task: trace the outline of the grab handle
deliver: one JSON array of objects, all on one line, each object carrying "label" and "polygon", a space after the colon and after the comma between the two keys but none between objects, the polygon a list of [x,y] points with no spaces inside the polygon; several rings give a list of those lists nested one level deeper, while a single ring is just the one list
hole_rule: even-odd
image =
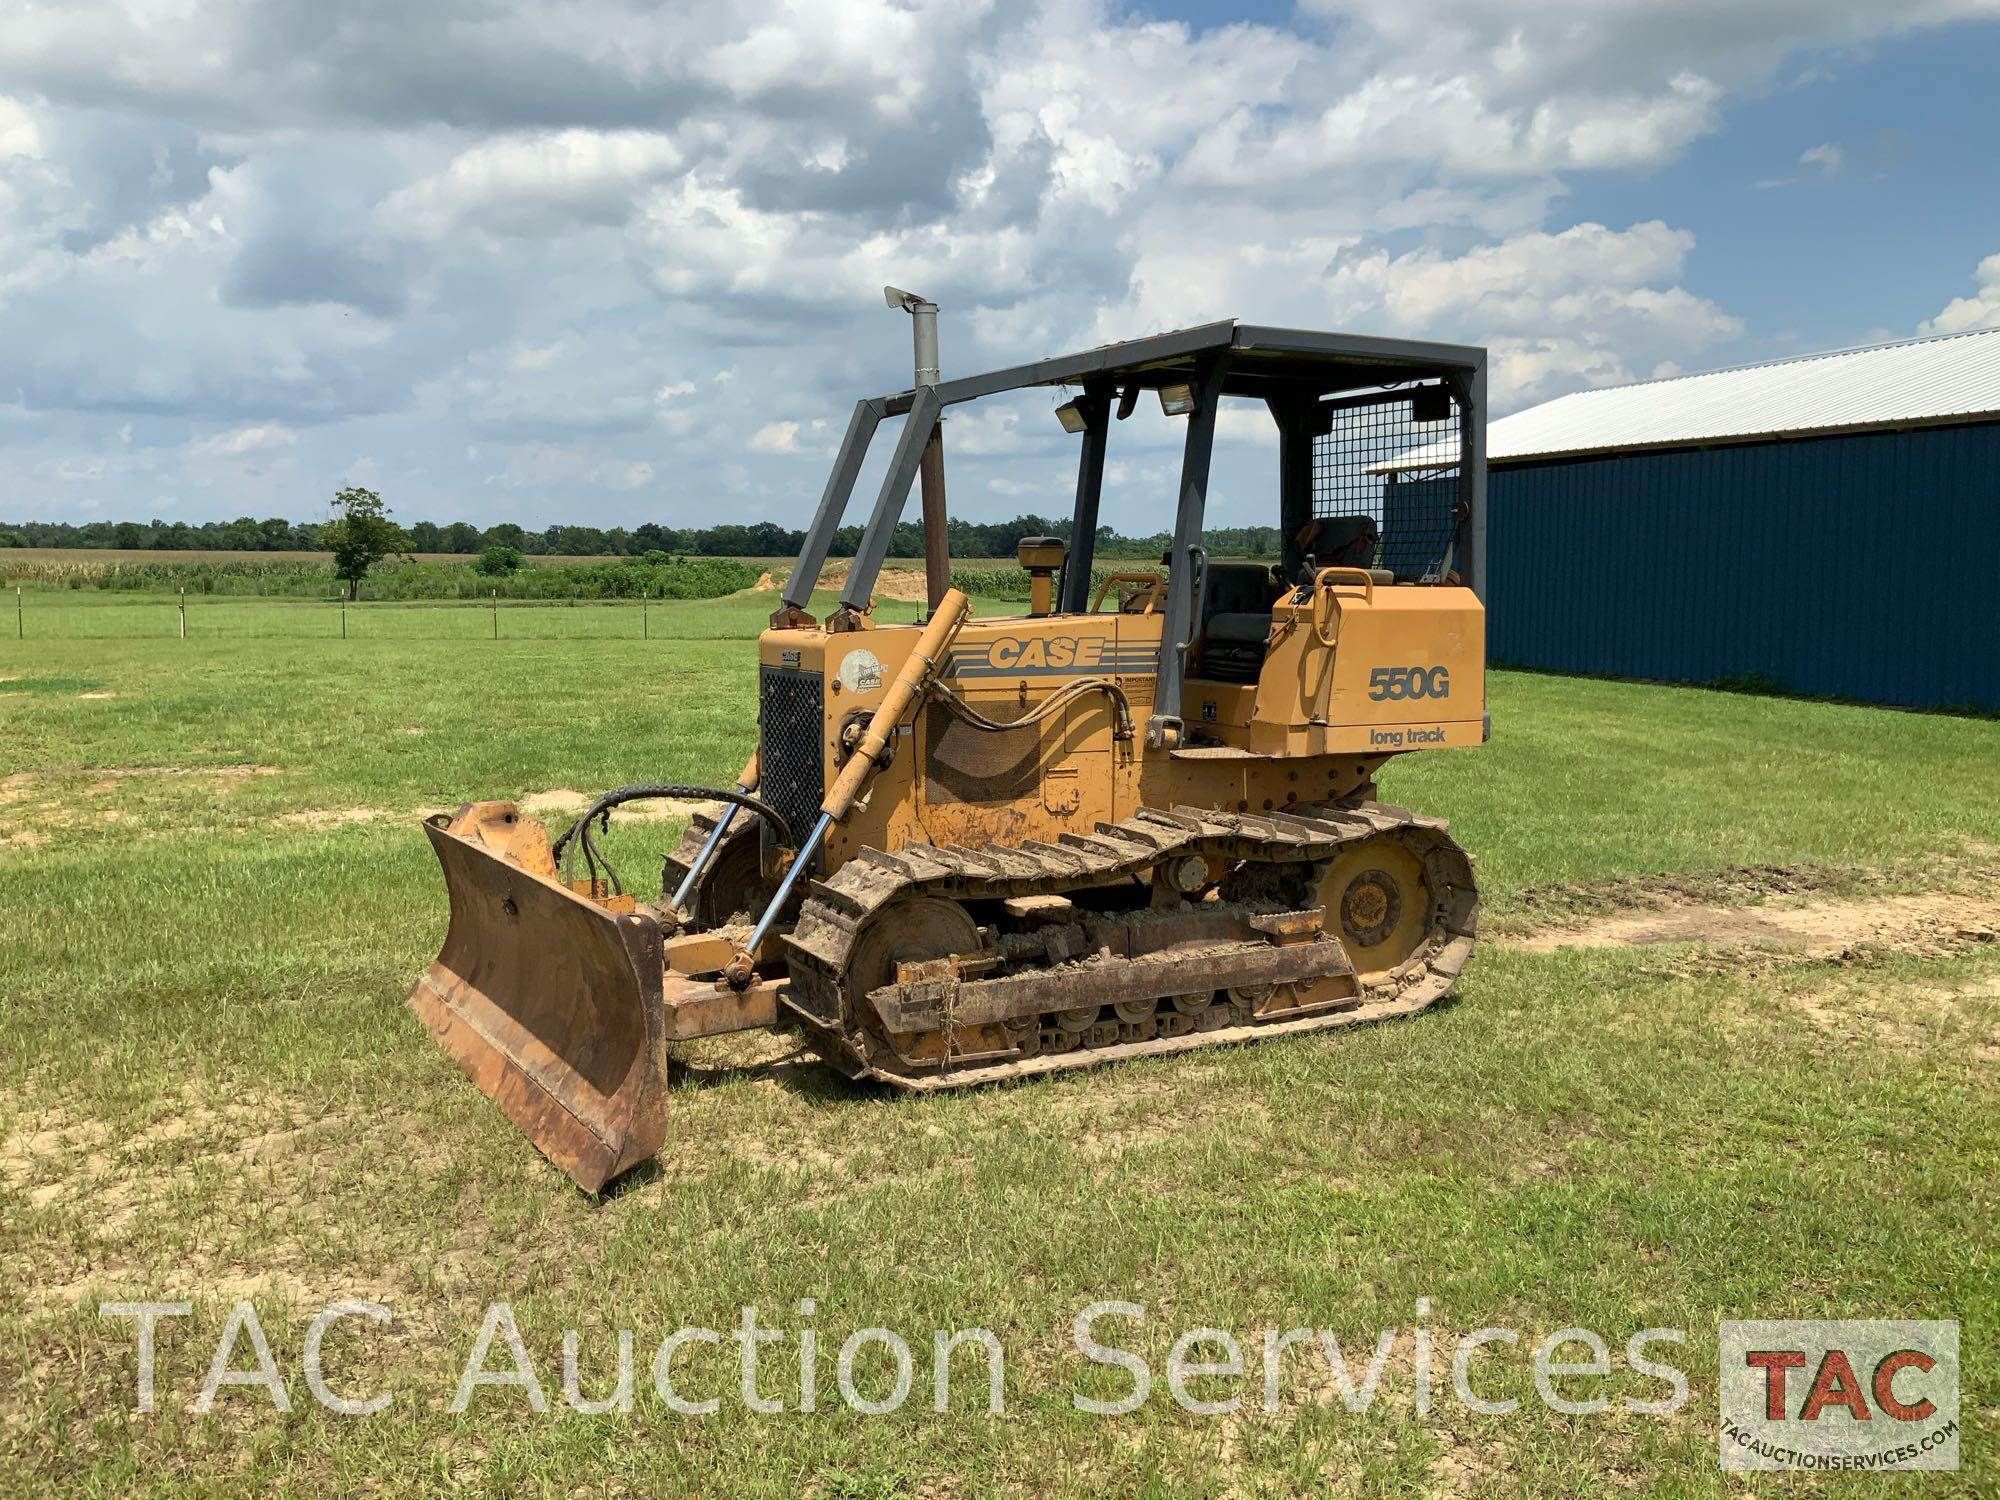
[{"label": "grab handle", "polygon": [[1343,584],[1358,585],[1364,590],[1364,602],[1372,606],[1375,581],[1370,570],[1355,567],[1335,566],[1318,569],[1313,580],[1313,623],[1315,635],[1321,645],[1331,647],[1335,639],[1333,601],[1333,589]]}]

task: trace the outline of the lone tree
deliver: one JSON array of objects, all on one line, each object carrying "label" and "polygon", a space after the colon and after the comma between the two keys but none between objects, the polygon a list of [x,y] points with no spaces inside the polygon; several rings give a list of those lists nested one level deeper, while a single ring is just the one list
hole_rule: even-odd
[{"label": "lone tree", "polygon": [[358,597],[358,585],[374,564],[390,553],[408,551],[409,542],[401,527],[390,520],[379,494],[363,488],[349,487],[338,492],[333,502],[340,515],[320,528],[319,543],[333,554],[336,575],[348,583],[350,601]]},{"label": "lone tree", "polygon": [[522,555],[515,547],[496,544],[486,546],[474,568],[483,575],[497,577],[511,575],[521,567]]}]

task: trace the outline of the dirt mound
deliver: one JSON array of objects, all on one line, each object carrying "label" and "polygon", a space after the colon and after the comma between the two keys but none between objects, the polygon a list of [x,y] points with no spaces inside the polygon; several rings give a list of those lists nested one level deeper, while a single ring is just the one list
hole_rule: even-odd
[{"label": "dirt mound", "polygon": [[876,597],[908,602],[924,602],[927,598],[926,576],[919,570],[886,568],[878,577],[874,592]]},{"label": "dirt mound", "polygon": [[[925,575],[920,568],[885,566],[878,575],[873,593],[874,598],[910,602],[924,602],[927,597]],[[826,568],[817,584],[820,589],[836,591],[844,587],[851,570],[849,565],[841,564]]]},{"label": "dirt mound", "polygon": [[1770,947],[1805,957],[1836,957],[1859,949],[1922,954],[1952,953],[1976,944],[2000,941],[2000,898],[1945,893],[1780,905],[1733,906],[1704,902],[1679,904],[1663,901],[1648,910],[1614,912],[1573,928],[1540,931],[1502,943],[1529,952],[1550,952],[1566,948],[1638,947],[1674,943],[1698,944],[1713,947]]}]

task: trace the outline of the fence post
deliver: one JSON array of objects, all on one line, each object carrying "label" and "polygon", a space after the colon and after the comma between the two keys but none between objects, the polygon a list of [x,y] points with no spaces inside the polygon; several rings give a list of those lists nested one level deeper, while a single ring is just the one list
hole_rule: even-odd
[{"label": "fence post", "polygon": [[492,591],[492,638],[498,640],[498,623],[497,588]]},{"label": "fence post", "polygon": [[347,612],[347,600],[343,595],[340,600],[341,638],[345,641],[348,637]]},{"label": "fence post", "polygon": [[650,639],[649,622],[649,616],[650,600],[642,600],[642,639]]},{"label": "fence post", "polygon": [[25,639],[24,619],[21,587],[17,585],[17,639]]},{"label": "fence post", "polygon": [[186,616],[185,587],[179,590],[178,621],[179,639],[185,640],[186,636]]}]

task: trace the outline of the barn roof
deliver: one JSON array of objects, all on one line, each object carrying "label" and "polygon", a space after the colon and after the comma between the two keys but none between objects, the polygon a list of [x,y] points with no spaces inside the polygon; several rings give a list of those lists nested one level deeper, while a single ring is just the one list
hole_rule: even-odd
[{"label": "barn roof", "polygon": [[[2000,415],[2000,329],[1985,329],[1823,353],[1572,393],[1491,423],[1488,436],[1489,463],[1945,424]],[[1418,448],[1381,468],[1406,470],[1427,467],[1426,451]]]}]

